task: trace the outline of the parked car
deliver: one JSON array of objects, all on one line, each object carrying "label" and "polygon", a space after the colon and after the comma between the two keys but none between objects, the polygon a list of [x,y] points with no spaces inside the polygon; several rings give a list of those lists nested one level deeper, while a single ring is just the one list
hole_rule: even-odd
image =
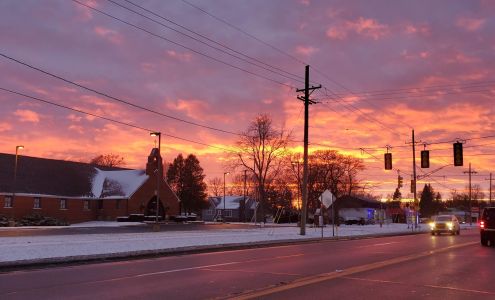
[{"label": "parked car", "polygon": [[489,246],[487,245],[494,246],[495,244],[495,207],[487,207],[483,209],[480,221],[480,238],[482,246]]},{"label": "parked car", "polygon": [[432,222],[429,223],[431,230],[431,234],[433,235],[437,234],[438,235],[441,233],[449,233],[453,235],[459,235],[460,233],[460,225],[458,220],[456,216],[454,215],[439,215],[433,217]]}]

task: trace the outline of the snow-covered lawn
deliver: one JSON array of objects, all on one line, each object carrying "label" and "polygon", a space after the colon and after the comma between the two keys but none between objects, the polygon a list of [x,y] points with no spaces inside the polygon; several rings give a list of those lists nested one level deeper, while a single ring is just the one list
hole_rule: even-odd
[{"label": "snow-covered lawn", "polygon": [[[306,236],[299,235],[299,228],[294,225],[290,226],[283,226],[265,227],[255,226],[244,229],[222,229],[222,225],[218,225],[218,229],[208,230],[180,231],[172,231],[133,233],[99,234],[83,234],[40,236],[0,237],[0,266],[9,264],[14,262],[27,261],[33,262],[57,258],[60,262],[64,257],[68,260],[105,256],[147,253],[154,251],[169,251],[211,246],[266,242],[272,241],[313,239],[321,237],[321,228],[306,228]],[[405,224],[386,224],[381,227],[377,225],[367,225],[363,226],[355,225],[338,227],[336,234],[340,237],[348,237],[362,235],[399,233],[412,232]],[[78,226],[81,227],[90,225],[97,226],[120,226],[125,224],[114,222],[97,222]],[[323,228],[323,236],[330,239],[333,235],[331,225]],[[415,230],[425,232],[430,228],[425,224],[421,224],[420,228]]]}]

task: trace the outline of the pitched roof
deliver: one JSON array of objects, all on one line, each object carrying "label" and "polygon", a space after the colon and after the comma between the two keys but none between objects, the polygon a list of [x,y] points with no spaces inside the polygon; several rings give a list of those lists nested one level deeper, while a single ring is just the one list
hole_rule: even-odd
[{"label": "pitched roof", "polygon": [[[141,186],[148,177],[143,170],[132,170],[114,167],[95,166],[90,164],[78,162],[31,157],[28,156],[18,155],[17,177],[15,188],[15,192],[21,194],[52,195],[54,196],[73,197],[105,198],[112,197],[126,198],[130,197],[135,190]],[[0,193],[13,193],[14,177],[15,155],[0,153]]]},{"label": "pitched roof", "polygon": [[335,202],[336,207],[341,208],[379,208],[381,207],[381,203],[377,200],[358,197],[345,195],[338,198]]},{"label": "pitched roof", "polygon": [[[244,199],[244,196],[225,196],[225,209],[239,209],[240,203],[240,201]],[[214,204],[216,209],[224,209],[224,200],[223,202],[224,197],[222,196],[218,196],[214,197],[210,197],[210,201]],[[250,197],[246,197],[246,208],[250,209],[254,209],[255,205],[254,201],[250,201]]]}]

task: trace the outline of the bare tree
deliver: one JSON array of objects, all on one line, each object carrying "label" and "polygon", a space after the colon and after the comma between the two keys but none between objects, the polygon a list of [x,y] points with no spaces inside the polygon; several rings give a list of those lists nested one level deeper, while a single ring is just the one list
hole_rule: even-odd
[{"label": "bare tree", "polygon": [[223,180],[219,177],[215,177],[209,180],[208,181],[208,188],[209,194],[216,197],[216,196],[220,196],[223,192]]},{"label": "bare tree", "polygon": [[277,129],[273,126],[271,118],[265,114],[261,114],[252,121],[246,131],[242,133],[241,137],[237,143],[238,151],[235,155],[235,158],[233,167],[237,169],[241,167],[250,171],[254,176],[258,186],[261,208],[261,214],[264,215],[264,208],[266,205],[266,192],[270,184],[279,173],[282,165],[282,159],[286,153],[290,134],[286,133],[284,129]]},{"label": "bare tree", "polygon": [[116,154],[105,154],[103,155],[99,155],[90,160],[90,164],[99,166],[116,167],[120,167],[125,165],[124,157],[122,157]]}]

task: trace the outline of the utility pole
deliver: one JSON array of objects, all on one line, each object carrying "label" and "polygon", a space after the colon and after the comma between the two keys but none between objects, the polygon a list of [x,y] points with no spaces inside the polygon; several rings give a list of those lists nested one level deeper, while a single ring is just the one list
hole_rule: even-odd
[{"label": "utility pole", "polygon": [[414,129],[412,129],[412,141],[413,159],[413,166],[414,192],[413,190],[414,196],[414,204],[416,208],[417,206],[417,181],[415,157],[415,140]]},{"label": "utility pole", "polygon": [[247,170],[244,170],[244,186],[243,193],[244,205],[243,220],[245,223],[245,218],[246,214],[245,210],[246,204],[246,188],[247,174]]},{"label": "utility pole", "polygon": [[485,178],[485,180],[489,180],[489,206],[492,206],[492,174],[491,172],[488,179]]},{"label": "utility pole", "polygon": [[490,182],[489,191],[489,204],[491,207],[492,203],[492,173],[490,173],[489,184]]},{"label": "utility pole", "polygon": [[[415,140],[415,136],[414,129],[412,129],[412,139],[411,144],[412,144],[413,164],[413,177],[411,183],[411,187],[414,197],[414,206],[416,210],[420,208],[419,207],[417,197],[417,181],[416,168],[416,164],[415,147],[416,143],[421,143],[421,141],[416,142]],[[413,226],[413,228],[417,226],[417,221]],[[405,143],[408,144],[410,143]]]},{"label": "utility pole", "polygon": [[303,173],[302,204],[302,209],[301,222],[300,235],[305,235],[306,224],[307,206],[308,186],[307,188],[308,176],[308,134],[309,112],[309,104],[314,104],[317,103],[309,99],[310,95],[314,90],[321,88],[321,85],[317,86],[309,86],[309,64],[305,68],[305,88],[295,90],[298,92],[304,92],[304,97],[300,96],[296,97],[300,100],[304,101],[305,114],[304,131],[304,156]]},{"label": "utility pole", "polygon": [[469,215],[470,227],[472,224],[472,191],[471,180],[471,176],[472,174],[476,174],[477,172],[472,170],[471,165],[471,163],[469,163],[469,171],[465,171],[462,173],[468,173],[469,175]]}]

